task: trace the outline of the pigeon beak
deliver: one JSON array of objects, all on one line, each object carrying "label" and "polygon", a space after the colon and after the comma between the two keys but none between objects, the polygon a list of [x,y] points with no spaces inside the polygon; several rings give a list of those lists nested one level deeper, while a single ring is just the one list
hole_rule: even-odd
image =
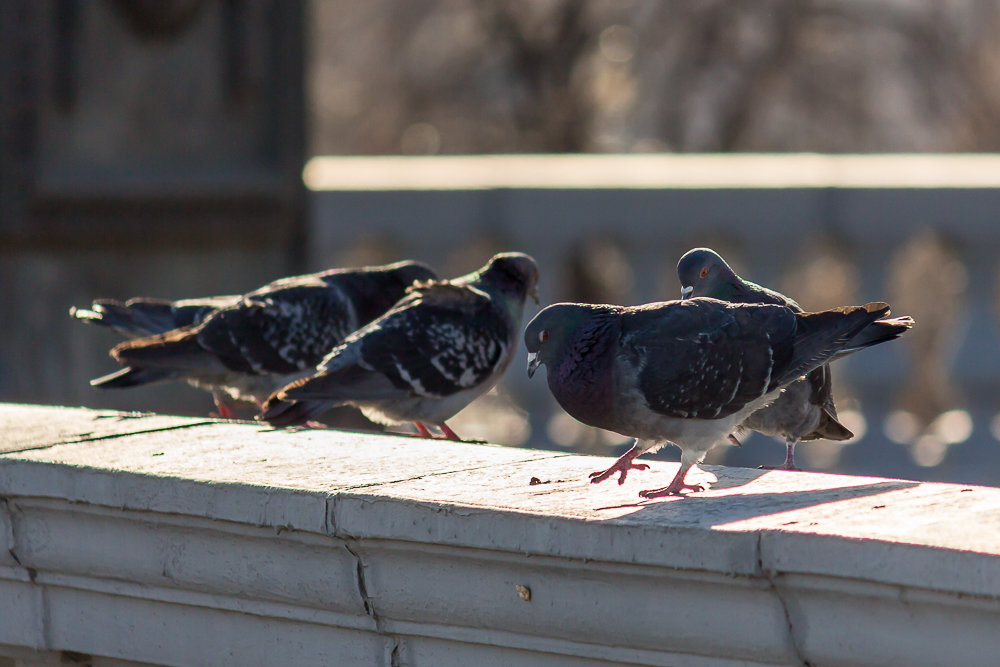
[{"label": "pigeon beak", "polygon": [[536,306],[540,306],[540,302],[538,292],[537,285],[534,285],[528,292],[529,296],[532,298],[536,305]]},{"label": "pigeon beak", "polygon": [[530,352],[528,355],[528,359],[527,372],[529,379],[532,378],[537,369],[542,363],[542,362],[537,352]]},{"label": "pigeon beak", "polygon": [[693,291],[693,286],[682,286],[681,293],[681,300],[686,299],[690,297]]}]

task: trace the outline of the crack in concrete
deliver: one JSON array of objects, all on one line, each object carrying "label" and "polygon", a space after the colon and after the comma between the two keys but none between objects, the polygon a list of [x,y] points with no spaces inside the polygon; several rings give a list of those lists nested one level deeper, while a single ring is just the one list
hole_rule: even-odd
[{"label": "crack in concrete", "polygon": [[325,502],[325,513],[323,525],[324,534],[338,537],[337,533],[335,511],[335,506],[337,499],[335,495],[327,495]]},{"label": "crack in concrete", "polygon": [[23,513],[20,507],[8,497],[0,495],[0,503],[7,518],[8,527],[9,553],[15,562],[25,570],[37,596],[37,600],[40,617],[40,628],[38,628],[42,644],[41,648],[46,648],[52,645],[51,638],[51,613],[47,586],[37,584],[38,570],[34,567],[25,564],[17,554],[18,547],[22,542],[21,516]]},{"label": "crack in concrete", "polygon": [[20,566],[25,567],[16,552],[18,542],[14,516],[15,511],[12,507],[10,499],[4,496],[0,496],[0,501],[6,521],[4,521],[6,529],[5,541],[10,545],[8,551],[13,560]]},{"label": "crack in concrete", "polygon": [[369,616],[370,616],[375,624],[376,630],[379,634],[383,634],[382,624],[375,608],[374,601],[369,597],[365,575],[365,566],[363,560],[358,552],[351,546],[349,542],[345,541],[344,546],[349,553],[356,559],[356,581],[365,612]]},{"label": "crack in concrete", "polygon": [[402,647],[400,640],[395,640],[390,653],[389,660],[389,667],[402,667],[400,652]]},{"label": "crack in concrete", "polygon": [[398,637],[386,632],[383,621],[377,612],[374,601],[369,594],[365,571],[366,567],[359,551],[352,547],[350,540],[344,540],[344,547],[354,558],[356,562],[356,579],[359,595],[362,601],[365,612],[373,621],[376,633],[381,636],[388,642],[385,648],[389,667],[401,667],[400,657],[401,641]]},{"label": "crack in concrete", "polygon": [[516,460],[457,469],[451,469],[442,471],[425,473],[420,475],[392,480],[372,482],[361,484],[336,488],[337,492],[398,484],[423,479],[430,477],[475,471],[511,465],[551,460],[559,458],[579,456],[571,453],[563,453],[550,456]]},{"label": "crack in concrete", "polygon": [[64,445],[79,444],[119,438],[125,438],[131,436],[176,430],[213,424],[215,421],[203,421],[177,425],[158,427],[121,433],[112,433],[98,436],[82,435],[78,437],[47,444],[30,446],[1,452],[0,456],[48,449]]},{"label": "crack in concrete", "polygon": [[764,531],[757,531],[756,554],[757,568],[762,578],[767,581],[779,602],[785,619],[790,644],[800,664],[804,667],[813,667],[812,663],[806,658],[799,641],[789,604],[775,578],[775,573],[766,568],[763,561],[763,547],[762,543]]}]

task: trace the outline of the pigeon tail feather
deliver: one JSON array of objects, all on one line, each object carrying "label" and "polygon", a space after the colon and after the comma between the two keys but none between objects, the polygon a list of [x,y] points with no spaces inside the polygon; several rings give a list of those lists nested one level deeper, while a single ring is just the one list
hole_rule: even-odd
[{"label": "pigeon tail feather", "polygon": [[273,426],[281,427],[301,425],[307,422],[314,416],[333,405],[327,401],[307,401],[285,400],[274,395],[264,404],[262,412],[259,416],[259,420],[266,421]]},{"label": "pigeon tail feather", "polygon": [[914,325],[914,320],[908,316],[879,319],[867,326],[849,340],[848,346],[836,354],[834,358],[840,358],[866,347],[896,339]]},{"label": "pigeon tail feather", "polygon": [[168,370],[127,367],[110,374],[91,380],[90,384],[96,388],[105,389],[114,389],[134,387],[172,379],[177,375],[173,372]]},{"label": "pigeon tail feather", "polygon": [[[850,306],[816,312],[796,314],[797,322],[794,345],[802,355],[795,364],[786,369],[782,376],[771,380],[771,386],[781,386],[793,378],[799,377],[835,355],[843,356],[846,344],[872,323],[888,314],[890,309],[885,302],[874,302],[860,306]],[[876,340],[867,344],[873,345],[884,341]]]},{"label": "pigeon tail feather", "polygon": [[117,345],[111,350],[111,356],[120,363],[136,366],[160,366],[179,370],[186,368],[199,369],[224,368],[218,358],[210,353],[201,346],[195,329],[178,329],[165,333],[128,340]]},{"label": "pigeon tail feather", "polygon": [[167,331],[175,327],[170,302],[163,300],[145,299],[141,301],[134,299],[125,304],[112,300],[98,300],[93,302],[91,309],[71,308],[70,315],[79,320],[107,327],[127,336],[146,336]]},{"label": "pigeon tail feather", "polygon": [[842,441],[850,439],[854,437],[854,433],[838,421],[837,416],[826,409],[822,409],[820,416],[820,422],[812,432],[799,438],[804,441],[818,439],[826,439],[834,441]]},{"label": "pigeon tail feather", "polygon": [[300,379],[286,386],[277,393],[281,399],[307,401],[323,400],[332,404],[339,404],[350,401],[381,400],[396,398],[409,392],[405,389],[393,386],[390,381],[380,374],[356,365],[348,365],[316,375]]}]

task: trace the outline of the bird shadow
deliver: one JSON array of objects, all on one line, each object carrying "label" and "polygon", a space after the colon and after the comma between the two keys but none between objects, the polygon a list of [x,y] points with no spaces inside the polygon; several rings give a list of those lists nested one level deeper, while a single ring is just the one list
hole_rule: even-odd
[{"label": "bird shadow", "polygon": [[[710,527],[737,522],[759,517],[784,513],[841,501],[873,496],[917,486],[919,482],[900,480],[887,480],[878,482],[799,491],[773,491],[757,493],[738,493],[722,495],[700,495],[696,493],[683,496],[642,500],[635,503],[598,508],[604,510],[636,508],[634,512],[616,515],[608,520],[626,520],[631,523],[661,523],[668,522],[672,525]],[[712,489],[723,488],[717,483]]]}]

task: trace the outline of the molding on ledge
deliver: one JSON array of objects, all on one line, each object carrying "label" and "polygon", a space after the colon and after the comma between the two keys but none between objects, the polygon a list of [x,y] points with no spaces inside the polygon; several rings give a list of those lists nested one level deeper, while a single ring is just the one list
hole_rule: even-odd
[{"label": "molding on ledge", "polygon": [[828,475],[707,467],[700,474],[713,488],[685,499],[637,502],[636,490],[672,473],[676,464],[658,462],[620,486],[589,485],[585,474],[606,460],[541,451],[324,430],[276,431],[251,424],[0,404],[0,452],[0,483],[0,619],[0,657],[22,658],[11,652],[35,650],[41,665],[59,650],[153,664],[312,664],[433,665],[487,664],[568,665],[988,664],[1000,651],[1000,521],[1000,489]]}]

